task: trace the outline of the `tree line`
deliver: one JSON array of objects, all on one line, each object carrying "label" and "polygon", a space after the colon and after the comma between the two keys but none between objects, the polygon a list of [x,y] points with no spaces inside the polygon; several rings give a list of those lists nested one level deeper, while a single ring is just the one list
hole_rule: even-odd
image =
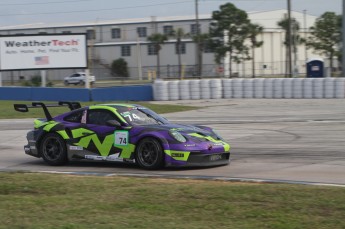
[{"label": "tree line", "polygon": [[[230,59],[229,72],[231,78],[233,74],[232,67],[232,63],[242,63],[240,62],[251,60],[252,64],[252,77],[255,78],[255,49],[261,47],[265,41],[259,41],[257,38],[264,30],[263,26],[251,22],[246,12],[238,8],[233,3],[226,3],[217,10],[212,12],[212,21],[210,26],[209,33],[197,33],[197,35],[193,35],[186,33],[181,27],[174,30],[169,34],[154,33],[146,38],[153,44],[156,53],[157,77],[160,77],[160,52],[164,44],[169,38],[176,39],[176,50],[178,61],[178,72],[180,77],[182,75],[181,48],[183,38],[191,38],[197,44],[197,48],[202,52],[207,48],[211,49],[215,54],[215,62],[220,65],[228,54]],[[284,30],[286,35],[284,41],[285,46],[290,46],[295,53],[299,44],[304,44],[309,48],[313,48],[316,52],[329,58],[330,64],[330,68],[333,69],[333,61],[336,56],[340,62],[341,58],[342,35],[341,31],[342,15],[337,15],[333,12],[326,12],[317,18],[313,26],[309,28],[309,36],[306,38],[299,37],[300,25],[296,19],[291,18],[290,24],[288,18],[284,18],[277,22],[277,26]],[[127,64],[121,58],[113,62],[113,70],[118,75],[128,76],[128,72],[124,69],[128,66],[122,67]],[[202,69],[202,54],[197,67],[197,74],[201,75]],[[291,36],[287,36],[287,32],[290,27],[293,32]],[[119,73],[119,69],[122,69],[124,74]]]}]

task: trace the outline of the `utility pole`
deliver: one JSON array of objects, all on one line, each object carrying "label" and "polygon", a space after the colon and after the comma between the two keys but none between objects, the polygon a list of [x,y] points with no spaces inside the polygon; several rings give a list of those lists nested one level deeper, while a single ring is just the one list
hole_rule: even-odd
[{"label": "utility pole", "polygon": [[[303,10],[304,27],[304,39],[307,40],[307,25],[306,14],[306,10]],[[304,49],[305,53],[305,62],[306,64],[308,60],[307,47],[305,44],[305,51]]]},{"label": "utility pole", "polygon": [[196,71],[198,77],[201,77],[202,71],[201,73],[202,66],[201,59],[202,59],[201,55],[202,55],[200,47],[200,28],[199,19],[198,4],[198,0],[195,0],[195,13],[196,35]]},{"label": "utility pole", "polygon": [[292,54],[291,45],[292,41],[291,24],[291,0],[287,0],[288,18],[288,29],[287,33],[288,37],[288,77],[291,78],[292,70]]},{"label": "utility pole", "polygon": [[342,16],[343,14],[342,19],[342,35],[343,33],[342,40],[342,76],[345,77],[345,38],[344,34],[345,30],[345,0],[343,0],[343,11]]}]

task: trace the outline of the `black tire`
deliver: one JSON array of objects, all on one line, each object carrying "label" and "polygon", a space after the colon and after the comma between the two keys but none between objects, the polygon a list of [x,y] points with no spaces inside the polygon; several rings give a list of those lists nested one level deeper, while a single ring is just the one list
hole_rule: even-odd
[{"label": "black tire", "polygon": [[64,85],[66,86],[70,86],[69,85],[68,81],[64,81]]},{"label": "black tire", "polygon": [[81,85],[85,85],[85,83],[82,79],[79,83]]},{"label": "black tire", "polygon": [[53,133],[48,133],[50,134],[45,135],[41,142],[40,147],[40,152],[43,159],[47,164],[55,166],[59,165],[63,165],[67,163],[67,152],[66,145],[63,139],[57,134]]},{"label": "black tire", "polygon": [[135,158],[138,165],[142,168],[151,170],[156,169],[163,167],[164,163],[164,154],[163,149],[159,141],[154,138],[145,138],[141,140],[136,148]]}]

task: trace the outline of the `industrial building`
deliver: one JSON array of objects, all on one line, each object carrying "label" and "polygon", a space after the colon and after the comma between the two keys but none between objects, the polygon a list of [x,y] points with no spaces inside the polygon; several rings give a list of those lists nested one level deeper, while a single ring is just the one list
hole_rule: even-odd
[{"label": "industrial building", "polygon": [[[154,17],[135,19],[109,20],[103,21],[96,20],[92,22],[56,24],[35,24],[0,27],[0,35],[47,34],[63,34],[86,33],[88,41],[90,62],[89,67],[91,72],[98,79],[109,79],[113,77],[110,72],[110,65],[115,59],[122,58],[127,62],[131,79],[146,79],[150,73],[156,70],[156,54],[153,44],[147,41],[147,37],[154,33],[170,34],[173,29],[183,28],[184,32],[191,35],[196,34],[196,26],[195,15],[188,16],[162,17]],[[286,72],[286,50],[284,43],[285,32],[277,26],[277,22],[286,17],[287,10],[277,10],[264,12],[247,12],[251,22],[264,26],[264,32],[256,38],[264,42],[262,47],[255,49],[255,68],[257,76],[283,76]],[[176,49],[176,40],[173,36],[164,43],[160,52],[161,78],[178,78],[178,61]],[[182,60],[185,77],[201,77],[195,75],[196,55],[196,45],[191,38],[186,36],[182,41]],[[220,71],[220,66],[214,62],[214,53],[207,48],[203,54],[203,68],[202,77],[215,77],[224,75],[224,71]],[[313,25],[317,17],[309,15],[305,12],[292,12],[291,16],[299,22],[301,28],[299,32],[301,37],[306,37],[308,33],[308,28]],[[305,74],[305,62],[310,58],[316,57],[321,58],[311,50],[307,50],[304,45],[300,45],[295,55],[296,59],[295,63],[300,74]],[[3,81],[16,80],[21,76],[27,79],[31,76],[39,74],[39,71],[20,71],[2,72]],[[239,77],[250,77],[252,73],[252,61],[247,61],[239,64],[233,64],[233,69]],[[50,80],[62,80],[65,76],[80,70],[74,69],[48,70],[47,75]],[[208,33],[210,24],[212,20],[210,15],[199,15],[199,21],[201,33]]]}]

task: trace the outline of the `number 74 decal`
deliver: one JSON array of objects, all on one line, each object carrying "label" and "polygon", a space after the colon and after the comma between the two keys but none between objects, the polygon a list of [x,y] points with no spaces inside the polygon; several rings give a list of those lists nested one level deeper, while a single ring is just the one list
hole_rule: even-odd
[{"label": "number 74 decal", "polygon": [[121,146],[128,145],[128,141],[129,139],[128,135],[128,131],[115,131],[114,134],[115,139],[114,143],[115,147],[117,144],[117,146]]}]

